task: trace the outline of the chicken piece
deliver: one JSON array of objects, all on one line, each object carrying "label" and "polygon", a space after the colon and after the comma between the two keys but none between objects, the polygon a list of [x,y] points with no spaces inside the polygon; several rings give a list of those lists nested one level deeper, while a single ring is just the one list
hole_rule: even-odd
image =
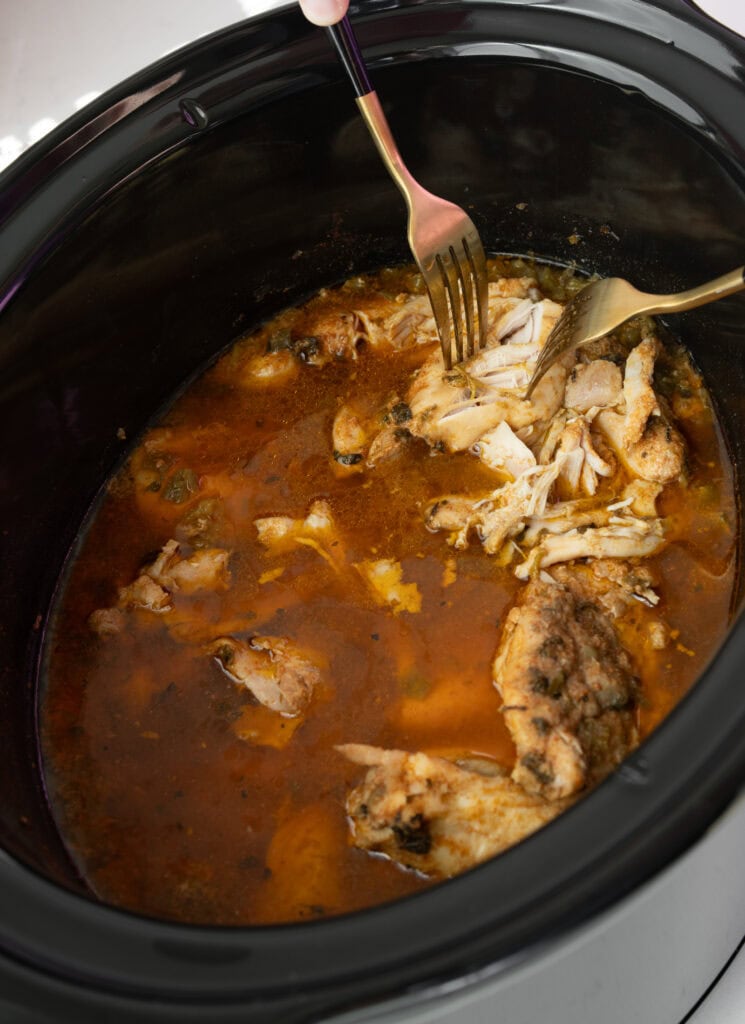
[{"label": "chicken piece", "polygon": [[539,540],[542,534],[564,534],[572,530],[583,529],[589,526],[606,526],[613,514],[607,507],[594,500],[586,498],[555,503],[548,506],[542,514],[529,517],[526,521],[526,529],[521,539],[522,543],[530,547],[534,546]]},{"label": "chicken piece", "polygon": [[170,612],[173,608],[172,593],[180,591],[188,595],[200,590],[223,590],[229,587],[231,580],[228,564],[230,553],[224,549],[206,548],[197,550],[188,558],[179,557],[180,544],[172,538],[165,545],[151,565],[145,566],[133,582],[118,589],[117,607],[96,610],[88,619],[89,627],[101,636],[105,636],[120,632],[124,624],[122,610],[141,609],[156,613]]},{"label": "chicken piece", "polygon": [[278,516],[258,518],[254,522],[259,541],[273,555],[283,554],[297,546],[313,548],[335,571],[340,571],[344,558],[344,551],[340,542],[328,503],[322,499],[312,502],[307,516],[303,519],[286,516]]},{"label": "chicken piece", "polygon": [[145,571],[149,577],[162,587],[170,591],[179,591],[190,594],[200,590],[225,590],[230,584],[230,573],[228,567],[230,553],[224,549],[214,548],[199,548],[190,557],[184,558],[179,556],[180,547],[177,541],[171,540],[165,546],[153,564]]},{"label": "chicken piece", "polygon": [[217,546],[219,541],[232,532],[232,525],[227,515],[222,498],[215,496],[202,499],[188,509],[176,526],[175,532],[177,539],[197,549]]},{"label": "chicken piece", "polygon": [[490,501],[490,495],[485,495],[480,498],[466,495],[448,495],[440,498],[429,507],[425,514],[425,525],[432,532],[445,531],[449,533],[448,543],[458,549],[467,547],[471,528],[478,525],[478,514],[477,509],[480,503]]},{"label": "chicken piece", "polygon": [[403,294],[396,297],[393,309],[384,317],[373,317],[362,311],[357,312],[366,337],[373,348],[391,347],[397,351],[438,342],[438,333],[428,295],[415,295]]},{"label": "chicken piece", "polygon": [[445,496],[434,503],[425,514],[426,527],[433,531],[445,529],[452,533],[448,542],[458,549],[467,547],[470,530],[475,529],[487,553],[495,555],[507,538],[519,532],[528,517],[542,514],[545,510],[550,490],[560,471],[563,462],[561,458],[547,466],[536,466],[526,471],[515,481],[504,485],[486,497],[476,499],[457,495]]},{"label": "chicken piece", "polygon": [[[401,350],[438,342],[438,335],[428,295],[400,294],[393,299],[382,295],[368,297],[351,312],[346,308],[330,312],[326,309],[306,325],[309,333],[305,352],[299,354],[309,363],[320,366],[339,359],[357,359],[359,348],[366,343],[376,350],[389,348]],[[298,345],[294,340],[290,347]]]},{"label": "chicken piece", "polygon": [[629,482],[624,489],[622,499],[624,503],[634,515],[644,517],[653,517],[657,516],[656,501],[663,488],[662,484],[652,481],[636,479]]},{"label": "chicken piece", "polygon": [[130,584],[119,589],[117,607],[129,609],[139,608],[158,613],[168,611],[171,607],[171,595],[166,588],[154,580],[147,572],[144,572]]},{"label": "chicken piece", "polygon": [[249,359],[242,368],[238,380],[247,387],[279,387],[287,384],[300,372],[300,364],[290,351],[285,349],[276,351],[262,352]]},{"label": "chicken piece", "polygon": [[659,550],[664,544],[664,534],[662,521],[658,519],[639,519],[630,515],[618,516],[609,516],[607,526],[571,529],[561,534],[551,534],[543,537],[538,545],[532,549],[527,559],[516,567],[515,574],[519,579],[528,579],[539,571],[557,563],[588,557],[625,559],[650,556]]},{"label": "chicken piece", "polygon": [[406,425],[411,418],[411,412],[406,402],[394,397],[383,411],[376,409],[361,410],[358,404],[349,403],[342,407],[334,420],[333,435],[334,457],[338,465],[350,467],[352,472],[373,467],[399,450],[403,441],[410,436]]},{"label": "chicken piece", "polygon": [[638,687],[630,659],[620,642],[610,621],[595,601],[575,595],[569,588],[553,582],[533,581],[525,588],[507,618],[493,665],[493,680],[504,702],[504,718],[518,751],[512,779],[528,791],[553,800],[568,797],[603,779],[638,743],[632,707]]},{"label": "chicken piece", "polygon": [[228,564],[230,553],[224,549],[214,548],[197,549],[189,558],[180,557],[180,544],[172,539],[167,542],[152,564],[145,568],[134,583],[120,590],[119,607],[136,605],[154,610],[164,610],[170,603],[170,593],[178,590],[188,594],[201,590],[211,590],[226,589],[230,583]]},{"label": "chicken piece", "polygon": [[346,804],[355,844],[359,848],[383,854],[403,866],[436,878],[452,877],[519,842],[554,818],[569,804],[565,801],[551,802],[527,792],[509,778],[483,774],[455,764],[443,758],[358,744],[346,744],[336,748],[353,762],[368,768],[365,779],[349,793]]},{"label": "chicken piece", "polygon": [[407,403],[411,409],[412,419],[408,426],[409,431],[433,446],[440,444],[453,451],[465,450],[478,440],[483,434],[505,420],[513,426],[522,426],[532,421],[535,417],[530,403],[525,403],[517,393],[499,393],[488,388],[468,373],[467,364],[444,374],[441,353],[433,353],[414,377],[407,395]]},{"label": "chicken piece", "polygon": [[536,458],[526,444],[518,438],[512,429],[506,422],[502,422],[495,428],[485,433],[471,449],[481,460],[486,465],[493,470],[509,475],[513,480],[536,465]]},{"label": "chicken piece", "polygon": [[656,584],[655,573],[644,563],[613,559],[591,559],[586,564],[556,565],[550,574],[553,579],[569,589],[579,598],[596,600],[612,618],[619,618],[633,602],[637,601],[648,607],[655,607],[659,602],[659,597],[653,588]]},{"label": "chicken piece", "polygon": [[332,430],[333,457],[339,470],[345,472],[357,472],[363,469],[363,455],[368,443],[370,428],[364,417],[360,413],[352,404],[347,403],[340,408],[334,419]]},{"label": "chicken piece", "polygon": [[654,360],[659,350],[659,343],[654,337],[647,337],[631,351],[626,361],[623,386],[625,409],[624,415],[610,409],[601,410],[593,421],[630,475],[659,483],[666,483],[676,478],[683,469],[685,449],[682,437],[671,424],[653,387]]},{"label": "chicken piece", "polygon": [[411,435],[406,426],[399,426],[394,421],[387,424],[373,439],[368,450],[365,462],[367,467],[372,468],[401,451],[402,445]]},{"label": "chicken piece", "polygon": [[309,703],[314,689],[321,677],[319,669],[307,656],[284,637],[256,636],[248,643],[229,637],[220,637],[206,647],[207,653],[216,657],[229,677],[249,689],[259,703],[272,710],[291,717],[301,714]]},{"label": "chicken piece", "polygon": [[647,337],[631,351],[626,361],[623,385],[623,396],[625,401],[626,411],[623,435],[623,445],[629,448],[641,440],[647,426],[650,416],[660,416],[660,410],[653,386],[654,363],[660,349],[659,343],[655,337]]},{"label": "chicken piece", "polygon": [[[547,300],[542,301],[534,279],[526,278],[500,279],[489,283],[487,297],[487,344],[499,344],[507,340],[517,344],[539,346],[539,339],[545,339],[559,314],[559,307]],[[396,301],[404,304],[401,312],[388,317],[383,326],[384,332],[396,348],[410,347],[414,343],[437,343],[439,339],[428,296],[412,296],[399,296]],[[546,324],[542,322],[546,313]]]},{"label": "chicken piece", "polygon": [[313,319],[309,319],[305,326],[306,332],[303,337],[293,337],[289,344],[290,349],[298,359],[311,365],[321,367],[333,361],[348,359],[356,360],[358,347],[367,339],[364,328],[357,313],[346,311],[331,311],[324,309]]},{"label": "chicken piece", "polygon": [[604,359],[598,359],[586,364],[576,364],[570,373],[567,382],[564,403],[567,408],[582,415],[593,409],[600,409],[618,405],[622,398],[622,378],[620,369],[613,363]]},{"label": "chicken piece", "polygon": [[418,613],[421,609],[422,597],[416,583],[404,584],[402,567],[399,562],[388,559],[374,561],[355,562],[354,567],[366,583],[376,602],[381,605],[388,605],[396,615],[403,611]]},{"label": "chicken piece", "polygon": [[559,475],[559,481],[570,495],[575,495],[580,490],[590,496],[595,495],[598,484],[598,476],[607,477],[612,475],[614,467],[600,457],[594,446],[589,425],[583,416],[568,420],[559,438],[557,453],[565,456]]},{"label": "chicken piece", "polygon": [[641,479],[663,484],[673,480],[682,472],[685,454],[684,442],[678,431],[662,417],[656,418],[647,426],[640,440],[627,448],[624,439],[626,422],[625,417],[611,410],[601,410],[593,421],[603,435],[621,463],[631,475]]},{"label": "chicken piece", "polygon": [[551,419],[542,434],[537,434],[533,442],[538,464],[545,465],[549,463],[555,455],[558,444],[567,422],[568,416],[566,409],[560,409]]},{"label": "chicken piece", "polygon": [[532,372],[533,364],[552,324],[562,308],[545,300],[541,304],[529,303],[528,307],[539,304],[544,311],[530,320],[539,336],[528,343],[518,343],[521,330],[516,328],[504,344],[495,343],[451,371],[443,373],[441,353],[436,351],[426,361],[414,378],[406,396],[412,417],[407,429],[431,445],[442,444],[451,451],[460,451],[469,447],[504,420],[515,430],[540,420],[548,422],[562,405],[567,371],[562,362],[556,363],[541,380],[530,401],[523,399],[523,392]]}]

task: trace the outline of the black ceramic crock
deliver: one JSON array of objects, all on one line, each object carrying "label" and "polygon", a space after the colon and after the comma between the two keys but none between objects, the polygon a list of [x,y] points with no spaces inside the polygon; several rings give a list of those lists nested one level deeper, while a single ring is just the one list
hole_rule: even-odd
[{"label": "black ceramic crock", "polygon": [[[506,855],[420,896],[330,921],[256,929],[205,929],[151,921],[95,903],[71,866],[45,800],[36,735],[36,701],[46,617],[68,552],[101,486],[160,407],[240,332],[323,285],[406,257],[403,207],[368,138],[326,39],[290,7],[217,34],[160,62],[106,94],[35,146],[0,177],[0,519],[3,548],[0,605],[0,1004],[2,1020],[147,1021],[311,1021],[407,992],[428,991],[480,970],[505,971],[625,897],[687,850],[735,797],[745,777],[745,623],[736,621],[717,656],[691,694],[615,776],[551,826]],[[509,0],[371,0],[352,10],[359,37],[407,163],[426,187],[469,208],[489,249],[576,262],[588,270],[622,274],[649,291],[681,289],[742,264],[745,223],[745,43],[680,0],[546,0],[540,3]],[[690,349],[714,393],[741,489],[745,462],[745,299],[737,296],[670,322]]]}]

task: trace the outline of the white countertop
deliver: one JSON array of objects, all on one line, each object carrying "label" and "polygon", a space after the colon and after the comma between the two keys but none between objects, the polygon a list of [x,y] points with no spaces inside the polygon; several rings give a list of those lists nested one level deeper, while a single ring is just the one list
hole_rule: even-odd
[{"label": "white countertop", "polygon": [[[208,3],[191,4],[169,0],[129,0],[122,4],[96,0],[4,0],[0,41],[0,170],[11,163],[25,148],[100,93],[165,54],[197,38],[280,4],[286,0],[212,0]],[[701,1006],[685,1024],[745,1024],[745,952],[744,948]],[[745,0],[700,0],[698,6],[745,37]],[[663,1021],[643,1024],[679,1024]]]}]

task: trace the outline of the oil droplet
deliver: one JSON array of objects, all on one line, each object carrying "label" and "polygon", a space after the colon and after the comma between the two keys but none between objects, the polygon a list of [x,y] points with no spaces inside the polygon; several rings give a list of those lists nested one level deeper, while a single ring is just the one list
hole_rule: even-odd
[{"label": "oil droplet", "polygon": [[190,127],[201,129],[206,128],[209,122],[209,118],[205,110],[196,100],[189,98],[184,98],[179,101],[179,106],[183,119]]}]

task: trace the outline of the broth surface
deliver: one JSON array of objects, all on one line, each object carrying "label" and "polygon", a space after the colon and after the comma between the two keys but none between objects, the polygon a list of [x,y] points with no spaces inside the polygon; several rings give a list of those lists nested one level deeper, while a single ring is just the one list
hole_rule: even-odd
[{"label": "broth surface", "polygon": [[[84,877],[101,900],[155,917],[191,922],[240,925],[306,919],[358,909],[426,888],[433,880],[355,847],[350,841],[344,800],[362,772],[334,748],[352,742],[445,756],[481,755],[510,770],[516,754],[490,668],[505,617],[523,583],[514,576],[515,564],[486,554],[477,541],[458,551],[423,525],[423,510],[443,493],[494,489],[495,475],[468,452],[437,451],[418,438],[405,438],[399,456],[360,473],[332,458],[331,427],[342,404],[363,399],[374,406],[405,393],[410,377],[432,346],[390,353],[367,346],[350,358],[315,366],[294,353],[286,384],[263,386],[247,369],[280,339],[306,336],[322,310],[349,310],[372,296],[422,290],[416,274],[404,269],[350,282],[290,311],[234,346],[178,399],[111,482],[74,559],[48,642],[48,671],[41,717],[47,783],[61,830]],[[656,609],[634,601],[615,624],[642,681],[636,717],[641,739],[655,727],[698,677],[726,630],[733,586],[736,518],[732,473],[710,402],[684,352],[670,342],[656,370],[687,446],[686,478],[666,485],[658,503],[668,543],[646,561],[658,578]],[[174,536],[186,545],[190,517],[206,527],[209,542],[230,551],[229,589],[175,593],[167,616],[133,608],[115,635],[98,636],[89,625],[92,612],[115,605],[117,596]],[[284,636],[311,653],[322,678],[305,713],[295,719],[260,706],[204,646],[227,634]],[[309,543],[274,554],[258,541],[255,520],[269,516],[304,517],[318,498],[327,501],[339,530],[338,548],[326,559]],[[397,612],[373,600],[340,568],[373,559],[394,560],[421,595],[421,610]],[[559,271],[531,267],[545,293],[561,302],[578,284]],[[526,274],[525,263],[496,260],[490,265],[493,277]],[[661,619],[668,634],[664,648],[651,644],[652,626]]]}]

